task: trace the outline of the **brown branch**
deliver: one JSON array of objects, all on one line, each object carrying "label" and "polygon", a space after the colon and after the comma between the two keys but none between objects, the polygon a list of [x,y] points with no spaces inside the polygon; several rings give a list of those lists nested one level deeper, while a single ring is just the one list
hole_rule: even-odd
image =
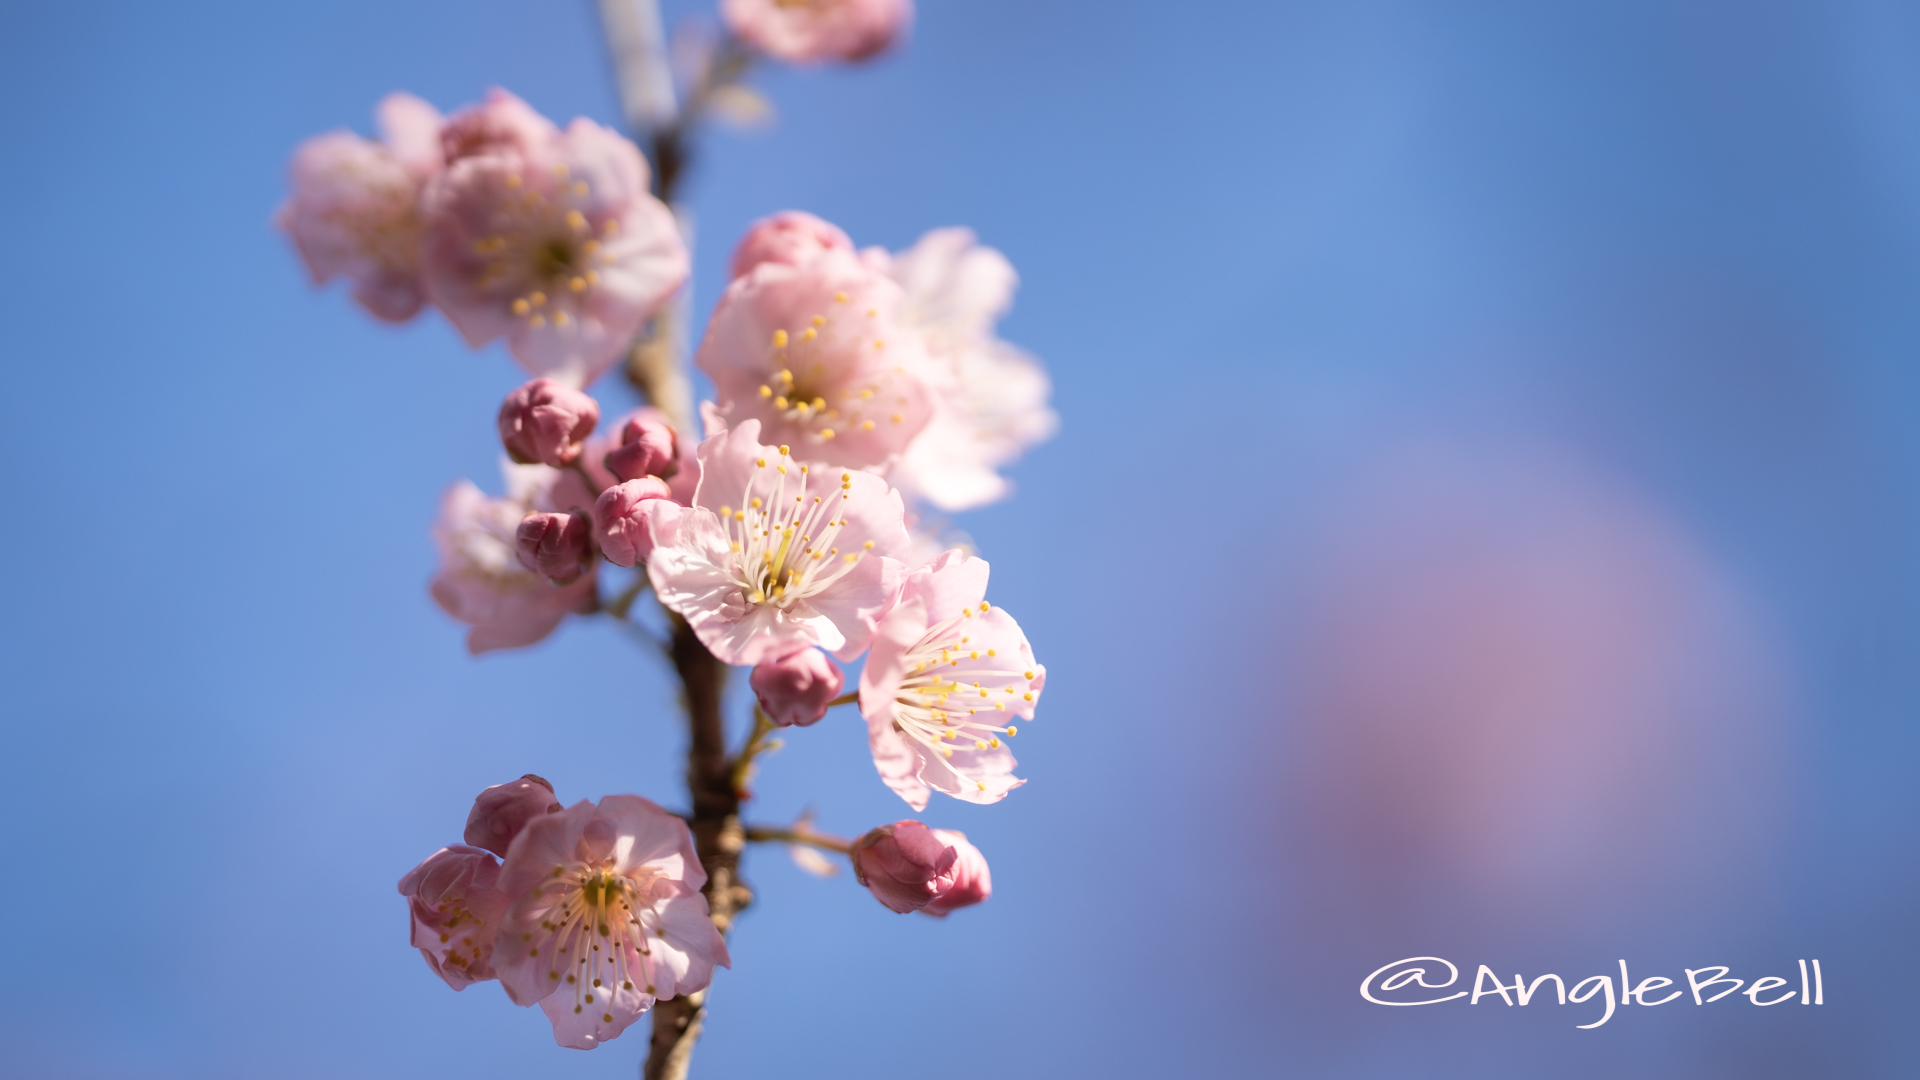
[{"label": "brown branch", "polygon": [[[724,935],[739,912],[751,904],[752,893],[738,877],[739,857],[747,839],[740,818],[741,795],[734,781],[734,766],[726,747],[720,706],[728,668],[711,655],[684,620],[675,617],[670,654],[685,689],[684,700],[690,724],[687,777],[692,806],[690,822],[697,850],[708,877],[705,892],[714,924]],[[644,1080],[684,1080],[701,1030],[707,991],[662,1001],[654,1007],[649,1056],[643,1071]]]}]

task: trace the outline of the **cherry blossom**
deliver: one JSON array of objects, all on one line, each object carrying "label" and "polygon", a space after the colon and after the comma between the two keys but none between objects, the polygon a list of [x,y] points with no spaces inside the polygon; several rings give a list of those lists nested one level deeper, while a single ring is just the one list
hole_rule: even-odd
[{"label": "cherry blossom", "polygon": [[769,262],[786,265],[803,265],[829,250],[854,251],[852,240],[838,227],[814,215],[801,211],[783,211],[754,222],[736,247],[729,264],[729,275],[732,280],[743,276],[760,264]]},{"label": "cherry blossom", "polygon": [[466,158],[490,154],[509,153],[532,159],[543,153],[561,134],[560,129],[517,96],[496,86],[490,90],[482,103],[460,109],[447,118],[439,133],[439,147],[447,165]]},{"label": "cherry blossom", "polygon": [[730,31],[757,50],[793,64],[865,60],[883,51],[906,32],[914,11],[910,0],[722,0],[721,13]]},{"label": "cherry blossom", "polygon": [[864,651],[873,631],[873,621],[898,587],[906,568],[893,557],[909,546],[899,495],[875,475],[798,461],[787,446],[771,447],[759,443],[760,422],[752,419],[701,444],[698,453],[702,476],[691,508],[657,498],[644,503],[654,547],[648,561],[649,576],[660,602],[684,617],[708,649],[726,664],[752,665],[814,644],[847,661]]},{"label": "cherry blossom", "polygon": [[518,466],[504,465],[510,492],[505,498],[488,497],[469,481],[459,481],[445,493],[434,532],[441,555],[441,567],[429,587],[434,600],[450,615],[471,627],[466,644],[472,653],[530,645],[548,636],[569,613],[591,606],[595,595],[595,575],[589,571],[569,585],[556,587],[520,563],[516,535],[523,519],[532,511],[553,509],[556,498],[566,502],[559,509],[566,509],[586,495],[578,477],[541,466]]},{"label": "cherry blossom", "polygon": [[803,648],[776,659],[763,662],[753,668],[749,682],[761,708],[770,721],[779,726],[809,726],[824,718],[833,699],[840,695],[845,673],[824,654],[814,648]]},{"label": "cherry blossom", "polygon": [[290,166],[292,196],[277,210],[276,221],[294,243],[316,285],[338,276],[353,281],[352,295],[368,312],[385,321],[403,322],[417,314],[427,299],[421,273],[421,247],[424,225],[418,206],[422,186],[441,168],[438,135],[440,116],[431,105],[410,95],[396,92],[382,101],[376,111],[383,138],[379,143],[342,130],[309,139],[298,148]]},{"label": "cherry blossom", "polygon": [[629,567],[645,562],[654,548],[650,519],[644,510],[645,503],[654,499],[671,498],[671,491],[664,481],[652,476],[622,482],[606,489],[597,500],[593,512],[595,535],[607,560],[620,567]]},{"label": "cherry blossom", "polygon": [[990,872],[984,856],[958,831],[936,829],[931,834],[939,841],[948,845],[955,853],[951,886],[919,909],[923,914],[942,917],[957,909],[983,902],[990,897],[992,888]]},{"label": "cherry blossom", "polygon": [[591,396],[549,379],[535,379],[516,389],[504,401],[498,415],[498,427],[503,445],[511,459],[520,464],[538,463],[556,467],[568,465],[577,460],[599,419],[599,406]]},{"label": "cherry blossom", "polygon": [[463,836],[467,844],[486,849],[504,857],[512,840],[534,816],[561,809],[550,783],[543,778],[527,773],[517,780],[487,788],[477,797],[468,817]]},{"label": "cherry blossom", "polygon": [[621,356],[644,321],[678,289],[688,272],[688,256],[670,211],[648,192],[649,169],[632,142],[590,121],[580,119],[548,140],[504,138],[482,152],[452,162],[425,192],[425,280],[429,295],[474,347],[504,336],[513,355],[529,371],[584,387]]},{"label": "cherry blossom", "polygon": [[[695,442],[677,433],[660,410],[650,407],[642,407],[629,412],[601,429],[600,433],[589,440],[581,464],[603,488],[638,477],[627,474],[632,468],[649,465],[667,470],[650,474],[667,482],[671,498],[682,505],[691,505],[700,475]],[[671,434],[673,460],[668,463],[660,463],[657,458],[658,440],[661,431]],[[651,444],[639,451],[621,451],[646,439]]]},{"label": "cherry blossom", "polygon": [[921,909],[953,887],[957,851],[921,823],[910,819],[874,828],[854,842],[849,854],[857,880],[890,910],[903,914]]},{"label": "cherry blossom", "polygon": [[454,990],[497,977],[492,962],[497,935],[510,899],[497,888],[501,868],[491,853],[480,848],[458,845],[437,851],[398,881],[398,891],[409,900],[412,945],[419,949],[431,969]]},{"label": "cherry blossom", "polygon": [[891,256],[877,248],[862,252],[863,261],[898,281],[907,295],[904,317],[918,329],[942,374],[935,380],[942,388],[927,426],[908,446],[888,476],[908,498],[920,498],[946,511],[960,511],[995,501],[1007,495],[1009,484],[996,470],[1052,435],[1059,421],[1048,405],[1050,385],[1044,369],[1030,356],[995,336],[994,325],[1009,307],[1018,278],[1012,266],[997,250],[978,244],[971,229],[947,228],[930,231],[910,249]]},{"label": "cherry blossom", "polygon": [[985,561],[953,550],[908,575],[894,604],[880,617],[859,687],[859,704],[869,726],[870,745],[881,779],[917,811],[926,808],[932,789],[975,804],[996,802],[1025,781],[1012,776],[1016,763],[1004,740],[1017,735],[1016,719],[1031,719],[1045,680],[1045,668],[1035,661],[1026,638],[1012,617],[984,601],[989,568]]},{"label": "cherry blossom", "polygon": [[715,965],[731,966],[726,944],[710,919],[701,887],[707,882],[686,823],[647,800],[633,795],[613,795],[531,819],[513,844],[499,875],[499,890],[512,898],[493,963],[512,1001],[523,1006],[540,1004],[552,1023],[558,1044],[587,1050],[618,1036],[657,1001],[707,988]]},{"label": "cherry blossom", "polygon": [[801,459],[854,468],[878,467],[902,452],[927,423],[935,392],[926,379],[934,370],[918,333],[899,318],[907,297],[897,284],[846,252],[831,248],[796,266],[765,261],[731,283],[716,307],[695,363],[712,378],[719,396],[718,416],[731,426],[751,418],[761,421],[767,439],[792,445]]}]

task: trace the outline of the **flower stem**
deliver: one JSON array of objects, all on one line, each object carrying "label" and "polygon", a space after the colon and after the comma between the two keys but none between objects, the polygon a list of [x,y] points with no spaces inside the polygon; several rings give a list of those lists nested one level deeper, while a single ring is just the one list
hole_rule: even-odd
[{"label": "flower stem", "polygon": [[830,708],[842,705],[857,703],[859,698],[858,692],[849,692],[833,699],[827,703],[827,707]]}]

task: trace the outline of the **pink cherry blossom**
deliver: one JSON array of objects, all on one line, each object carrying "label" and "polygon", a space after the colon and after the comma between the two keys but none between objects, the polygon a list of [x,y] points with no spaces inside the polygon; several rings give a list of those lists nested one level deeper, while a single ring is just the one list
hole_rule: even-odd
[{"label": "pink cherry blossom", "polygon": [[380,103],[376,114],[385,139],[378,143],[342,130],[303,142],[290,165],[293,193],[276,213],[276,222],[290,237],[317,285],[339,276],[352,280],[354,298],[375,317],[399,323],[415,316],[427,298],[421,274],[421,249],[424,225],[418,204],[423,184],[439,170],[437,133],[441,118],[430,104],[406,94],[392,94]]},{"label": "pink cherry blossom", "polygon": [[669,487],[657,477],[647,476],[634,480],[624,481],[605,490],[596,503],[593,513],[596,537],[607,560],[619,566],[629,567],[646,562],[654,547],[650,519],[644,510],[645,502],[657,499],[672,499]]},{"label": "pink cherry blossom", "polygon": [[992,888],[989,868],[983,855],[966,838],[964,834],[956,831],[935,829],[931,832],[937,840],[948,845],[957,854],[952,870],[952,885],[920,909],[923,914],[942,917],[959,908],[981,903],[990,897]]},{"label": "pink cherry blossom", "polygon": [[419,949],[431,969],[455,990],[497,977],[492,962],[497,936],[510,899],[497,888],[501,868],[491,853],[476,847],[454,846],[437,851],[398,881],[398,891],[409,900],[412,944]]},{"label": "pink cherry blossom", "polygon": [[752,665],[814,644],[847,661],[866,649],[875,619],[897,588],[906,568],[893,557],[908,545],[900,498],[883,480],[867,473],[806,463],[790,455],[788,446],[771,447],[759,444],[760,421],[750,420],[700,444],[701,481],[691,508],[657,499],[644,504],[655,546],[648,560],[649,576],[660,602],[684,617],[710,651],[727,664]]},{"label": "pink cherry blossom", "polygon": [[592,566],[593,552],[592,544],[593,524],[590,515],[578,509],[565,513],[533,513],[524,518],[516,530],[516,554],[523,566],[543,576],[556,585],[566,585],[575,581]]},{"label": "pink cherry blossom", "polygon": [[1003,740],[1018,734],[1014,719],[1031,719],[1045,680],[1045,668],[1035,661],[1026,638],[1013,618],[984,601],[989,568],[985,561],[954,550],[909,574],[893,606],[880,618],[859,687],[860,709],[868,720],[871,751],[884,782],[918,811],[926,807],[932,789],[975,804],[996,802],[1025,781],[1012,776],[1016,762]]},{"label": "pink cherry blossom", "polygon": [[669,472],[652,474],[668,482],[673,501],[691,506],[699,478],[699,464],[695,453],[697,443],[677,433],[660,410],[644,406],[628,413],[606,426],[588,442],[582,464],[603,488],[637,477],[623,476],[613,465],[625,461],[628,467],[639,464],[656,464],[657,441],[653,441],[646,451],[618,455],[629,433],[637,424],[649,434],[635,437],[657,440],[659,430],[673,433],[673,461],[665,467]]},{"label": "pink cherry blossom", "polygon": [[804,648],[774,660],[764,661],[753,668],[749,682],[764,713],[775,724],[781,726],[809,726],[825,716],[831,701],[839,695],[844,682],[844,674],[832,660],[816,649]]},{"label": "pink cherry blossom", "polygon": [[565,466],[577,460],[599,419],[598,403],[585,393],[549,379],[535,379],[516,389],[504,401],[498,415],[498,426],[502,442],[510,458],[521,465],[537,463],[555,467]]},{"label": "pink cherry blossom", "polygon": [[956,848],[919,822],[909,819],[875,828],[856,840],[849,854],[858,881],[889,909],[902,914],[922,909],[952,888],[958,855]]},{"label": "pink cherry blossom", "polygon": [[661,418],[636,416],[628,418],[619,433],[619,444],[604,456],[603,464],[608,471],[623,481],[652,475],[666,480],[677,472],[679,455],[677,433]]},{"label": "pink cherry blossom", "polygon": [[514,154],[529,159],[538,158],[561,135],[560,129],[517,96],[498,87],[490,89],[483,103],[462,108],[447,118],[439,133],[439,148],[446,164],[450,164],[466,158],[492,154]]},{"label": "pink cherry blossom", "polygon": [[764,262],[801,266],[829,250],[854,252],[853,243],[846,233],[838,227],[811,214],[800,211],[783,211],[754,222],[733,252],[729,269],[730,278],[737,279]]},{"label": "pink cherry blossom", "polygon": [[643,322],[677,290],[688,272],[688,256],[670,211],[648,192],[648,167],[631,141],[581,118],[556,137],[537,145],[508,144],[452,163],[426,190],[425,279],[428,293],[469,342],[476,347],[503,336],[516,359],[531,372],[584,387],[622,354]]},{"label": "pink cherry blossom", "polygon": [[435,532],[442,564],[431,585],[432,597],[448,614],[472,627],[466,642],[471,653],[529,645],[549,635],[568,613],[590,607],[595,597],[595,575],[588,572],[569,585],[557,587],[521,565],[517,553],[517,530],[529,511],[551,508],[553,498],[585,495],[577,477],[541,466],[507,466],[510,492],[506,498],[490,498],[469,481],[458,482],[445,494]]},{"label": "pink cherry blossom", "polygon": [[995,336],[994,325],[1010,305],[1017,278],[1012,265],[996,250],[979,244],[970,229],[949,228],[930,231],[910,249],[891,256],[875,248],[863,253],[863,260],[893,277],[908,295],[905,317],[917,327],[942,374],[935,382],[943,387],[927,425],[906,449],[888,477],[906,494],[950,512],[972,508],[1004,498],[1010,487],[997,470],[1054,433],[1058,420],[1048,405],[1050,385],[1044,369],[1030,356]]},{"label": "pink cherry blossom", "polygon": [[766,439],[791,444],[801,459],[857,468],[879,466],[901,453],[926,424],[934,394],[926,379],[932,365],[918,333],[900,320],[905,295],[892,280],[867,268],[854,254],[828,249],[800,266],[764,262],[730,284],[717,306],[695,361],[713,380],[720,399],[719,414],[730,426],[751,418],[762,422]]},{"label": "pink cherry blossom", "polygon": [[499,888],[512,899],[493,962],[512,1001],[524,1006],[540,1003],[553,1025],[557,1043],[586,1050],[617,1037],[658,1000],[707,988],[715,965],[731,966],[726,944],[711,921],[701,889],[707,879],[685,822],[648,801],[633,795],[612,795],[532,819],[514,843],[499,874]]},{"label": "pink cherry blossom", "polygon": [[757,50],[793,64],[865,60],[885,50],[907,31],[914,11],[910,0],[722,0],[721,13],[729,31]]},{"label": "pink cherry blossom", "polygon": [[505,856],[512,840],[534,816],[561,809],[549,781],[532,774],[526,774],[518,780],[486,788],[476,799],[466,824],[463,837],[467,844]]}]

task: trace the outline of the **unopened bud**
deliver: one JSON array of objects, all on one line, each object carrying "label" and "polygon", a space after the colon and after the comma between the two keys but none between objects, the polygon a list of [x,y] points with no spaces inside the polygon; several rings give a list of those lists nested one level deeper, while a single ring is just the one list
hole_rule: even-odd
[{"label": "unopened bud", "polygon": [[951,847],[956,853],[952,876],[953,884],[943,893],[920,909],[925,914],[942,917],[955,909],[980,903],[988,899],[992,890],[989,868],[983,854],[967,840],[963,833],[949,830],[932,830],[933,836]]},{"label": "unopened bud", "polygon": [[662,421],[651,417],[634,417],[628,419],[620,431],[620,444],[605,455],[604,462],[607,469],[622,481],[634,480],[649,476],[670,479],[678,470],[676,436],[674,429]]},{"label": "unopened bud", "polygon": [[670,499],[670,489],[662,480],[649,476],[623,482],[604,491],[595,504],[593,515],[595,530],[603,555],[615,565],[629,567],[645,563],[653,548],[651,522],[644,508],[645,503],[658,499]]},{"label": "unopened bud", "polygon": [[555,585],[565,585],[579,578],[588,567],[592,557],[592,521],[586,513],[577,510],[567,513],[534,513],[523,519],[516,533],[516,553],[523,566],[546,577]]},{"label": "unopened bud", "polygon": [[762,663],[753,668],[749,681],[761,707],[772,722],[781,726],[806,726],[815,723],[825,716],[830,701],[839,695],[844,682],[843,672],[826,654],[809,646],[776,660]]},{"label": "unopened bud", "polygon": [[951,889],[958,852],[918,821],[906,820],[875,828],[856,841],[849,854],[858,880],[885,906],[900,914],[922,909]]},{"label": "unopened bud", "polygon": [[550,379],[535,379],[514,390],[505,400],[499,413],[498,422],[502,442],[510,458],[519,464],[542,464],[554,467],[564,467],[576,461],[582,452],[584,442],[599,422],[598,403],[587,394]]},{"label": "unopened bud", "polygon": [[811,214],[799,211],[785,211],[753,222],[731,257],[729,272],[731,278],[740,278],[760,264],[769,263],[798,266],[811,261],[826,252],[835,250],[853,252],[854,246],[848,235],[838,227]]},{"label": "unopened bud", "polygon": [[464,837],[467,844],[488,850],[504,857],[512,840],[532,818],[562,809],[549,782],[534,774],[527,774],[518,780],[487,788],[476,798],[466,823]]}]

